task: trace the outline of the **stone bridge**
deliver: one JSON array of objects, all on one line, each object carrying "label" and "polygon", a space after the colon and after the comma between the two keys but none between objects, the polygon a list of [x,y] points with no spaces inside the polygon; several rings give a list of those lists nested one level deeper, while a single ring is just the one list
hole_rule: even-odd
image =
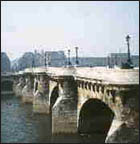
[{"label": "stone bridge", "polygon": [[15,82],[18,81],[19,74],[17,75],[13,73],[8,72],[6,73],[1,73],[1,94],[13,94],[13,89],[14,91],[13,87]]},{"label": "stone bridge", "polygon": [[[103,142],[133,142],[132,137],[134,138],[134,142],[138,142],[139,137],[137,133],[139,126],[139,96],[139,70],[135,69],[110,69],[101,67],[87,68],[76,67],[60,68],[56,68],[50,67],[46,68],[38,68],[26,69],[18,74],[17,78],[14,84],[14,91],[16,95],[21,97],[23,102],[29,102],[33,104],[33,109],[34,113],[42,113],[51,114],[52,118],[52,135],[63,133],[68,134],[76,133],[93,135],[91,134],[102,134]],[[127,135],[127,137],[121,138],[119,139],[120,135]],[[99,141],[101,138],[98,138]]]}]

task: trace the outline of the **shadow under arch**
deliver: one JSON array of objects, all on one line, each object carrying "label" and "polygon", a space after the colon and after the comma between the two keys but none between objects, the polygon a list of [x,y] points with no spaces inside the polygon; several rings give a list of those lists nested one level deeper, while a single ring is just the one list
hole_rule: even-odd
[{"label": "shadow under arch", "polygon": [[3,81],[1,83],[1,90],[4,91],[13,91],[13,81],[7,80]]},{"label": "shadow under arch", "polygon": [[105,139],[109,130],[111,126],[112,120],[113,122],[114,115],[113,111],[103,102],[101,100],[95,99],[88,99],[83,105],[80,111],[78,125],[78,130],[79,134],[81,134],[89,136],[95,141],[93,142],[105,142]]},{"label": "shadow under arch", "polygon": [[50,108],[51,110],[56,101],[59,96],[58,90],[58,86],[55,86],[53,90],[52,91],[50,98]]}]

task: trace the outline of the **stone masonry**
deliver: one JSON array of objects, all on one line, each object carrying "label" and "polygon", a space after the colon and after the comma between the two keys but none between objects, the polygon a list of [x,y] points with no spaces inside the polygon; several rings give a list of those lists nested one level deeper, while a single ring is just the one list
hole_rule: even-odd
[{"label": "stone masonry", "polygon": [[[33,100],[33,111],[36,113],[44,113],[52,115],[52,135],[63,133],[68,134],[75,133],[79,132],[79,128],[87,125],[84,131],[88,133],[94,133],[94,131],[98,131],[102,132],[105,131],[105,137],[104,142],[108,143],[119,142],[138,142],[139,112],[138,114],[139,108],[138,100],[139,90],[139,70],[135,69],[124,70],[118,69],[111,69],[100,67],[91,68],[87,67],[83,68],[77,67],[59,68],[50,67],[46,68],[42,68],[26,69],[24,73],[29,73],[29,72],[33,75],[34,79],[30,84],[31,79],[27,75],[23,78],[27,77],[26,84],[24,84],[22,74],[19,79],[19,82],[15,88],[16,95],[20,95],[24,97],[32,94]],[[88,122],[93,126],[93,130],[88,127]],[[95,128],[99,123],[102,127],[100,128]],[[133,133],[133,138],[127,136]],[[21,90],[23,90],[21,94]],[[87,120],[86,115],[88,118]]]}]

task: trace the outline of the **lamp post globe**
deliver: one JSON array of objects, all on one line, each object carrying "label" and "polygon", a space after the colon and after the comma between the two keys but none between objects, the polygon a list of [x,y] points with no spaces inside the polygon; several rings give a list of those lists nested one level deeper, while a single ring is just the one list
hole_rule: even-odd
[{"label": "lamp post globe", "polygon": [[128,35],[126,36],[126,40],[128,43],[131,37]]}]

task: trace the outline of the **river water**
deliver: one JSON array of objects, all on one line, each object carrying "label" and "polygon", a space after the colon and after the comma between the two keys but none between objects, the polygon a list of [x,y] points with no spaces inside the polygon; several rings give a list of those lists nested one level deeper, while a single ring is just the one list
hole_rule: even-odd
[{"label": "river water", "polygon": [[[24,104],[20,101],[22,100],[13,95],[2,95],[1,104],[1,142],[4,143],[51,143],[58,143],[56,142],[63,143],[68,143],[91,142],[91,138],[85,138],[80,136],[79,134],[66,136],[67,135],[51,136],[51,117],[50,115],[38,114],[33,114],[32,109],[32,104]],[[93,142],[93,137],[92,140]]]}]

